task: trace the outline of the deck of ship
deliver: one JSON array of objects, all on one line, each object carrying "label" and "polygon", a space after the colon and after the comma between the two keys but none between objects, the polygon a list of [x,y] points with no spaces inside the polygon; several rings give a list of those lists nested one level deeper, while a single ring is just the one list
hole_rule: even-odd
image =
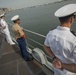
[{"label": "deck of ship", "polygon": [[10,46],[5,39],[5,36],[4,35],[0,33],[0,75],[53,75],[53,72],[44,66],[43,66],[40,64],[35,60],[26,62],[21,56],[20,51],[18,45]]}]

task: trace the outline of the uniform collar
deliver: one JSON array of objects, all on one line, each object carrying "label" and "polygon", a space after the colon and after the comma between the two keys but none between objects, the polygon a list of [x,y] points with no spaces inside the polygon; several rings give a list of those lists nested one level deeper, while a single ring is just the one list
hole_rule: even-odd
[{"label": "uniform collar", "polygon": [[18,24],[13,24],[16,25],[20,25]]},{"label": "uniform collar", "polygon": [[2,19],[0,20],[4,21],[6,20]]},{"label": "uniform collar", "polygon": [[57,29],[62,30],[66,30],[70,31],[70,28],[61,26],[58,26]]}]

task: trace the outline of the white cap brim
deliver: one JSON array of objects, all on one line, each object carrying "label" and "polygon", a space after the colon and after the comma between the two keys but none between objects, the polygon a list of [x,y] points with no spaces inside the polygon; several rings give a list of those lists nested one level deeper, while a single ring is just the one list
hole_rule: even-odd
[{"label": "white cap brim", "polygon": [[57,17],[63,17],[68,16],[76,12],[76,4],[69,4],[67,5],[66,5],[57,10],[54,15]]},{"label": "white cap brim", "polygon": [[19,15],[14,15],[16,16],[12,17],[11,21],[15,21],[15,20],[19,19]]},{"label": "white cap brim", "polygon": [[5,14],[1,14],[0,17],[6,16],[5,15]]}]

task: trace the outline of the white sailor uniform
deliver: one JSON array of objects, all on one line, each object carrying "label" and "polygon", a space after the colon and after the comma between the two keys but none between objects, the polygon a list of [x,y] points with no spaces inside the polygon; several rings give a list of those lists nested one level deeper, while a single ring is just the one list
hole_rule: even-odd
[{"label": "white sailor uniform", "polygon": [[[69,28],[68,27],[64,27],[58,26],[57,28],[53,30],[48,33],[44,44],[49,47],[50,47],[52,51],[55,55],[57,57],[61,60],[62,63],[68,63],[66,64],[75,63],[76,65],[76,37],[71,33]],[[74,14],[72,15],[76,15],[76,4],[69,4],[67,5],[66,5],[57,10],[54,15],[59,18],[61,17],[65,17]],[[76,75],[76,73],[73,73],[66,70],[65,69],[62,71],[58,69],[54,68],[54,75]]]},{"label": "white sailor uniform", "polygon": [[0,21],[2,27],[7,27],[1,31],[5,34],[7,42],[11,45],[15,44],[12,40],[10,34],[8,27],[8,25],[5,20],[1,19],[1,23]]},{"label": "white sailor uniform", "polygon": [[[76,37],[71,33],[69,28],[65,27],[58,26],[57,28],[53,30],[48,33],[44,44],[49,47],[50,47],[52,51],[55,55],[57,57],[64,63],[70,64],[71,63],[76,63]],[[61,71],[61,70],[54,68],[54,72],[55,74],[53,75],[76,75],[76,73],[73,73],[66,70]]]}]

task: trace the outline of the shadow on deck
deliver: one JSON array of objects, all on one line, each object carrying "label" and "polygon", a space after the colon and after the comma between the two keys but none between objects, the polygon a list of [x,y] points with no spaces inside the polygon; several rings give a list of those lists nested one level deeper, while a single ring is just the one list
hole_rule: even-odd
[{"label": "shadow on deck", "polygon": [[[35,61],[36,60],[26,62],[21,56],[18,46],[19,45],[11,46],[5,41],[4,42],[3,47],[4,45],[3,49],[0,49],[0,57],[1,55],[0,60],[0,75],[53,75],[53,74],[50,70],[45,68],[46,67],[39,64],[39,63]],[[1,47],[1,43],[0,41],[0,45]]]}]

